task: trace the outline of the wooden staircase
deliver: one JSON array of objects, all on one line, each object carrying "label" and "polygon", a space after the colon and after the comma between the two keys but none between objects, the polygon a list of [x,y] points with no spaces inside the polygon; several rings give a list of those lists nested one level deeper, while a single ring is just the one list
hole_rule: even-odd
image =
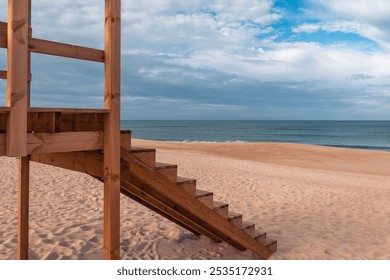
[{"label": "wooden staircase", "polygon": [[205,190],[196,189],[196,180],[177,176],[177,165],[156,162],[156,149],[130,148],[121,147],[121,192],[183,227],[198,235],[203,234],[218,242],[225,241],[242,251],[248,249],[263,258],[267,258],[277,250],[277,242],[268,238],[265,232],[256,228],[254,223],[243,220],[243,215],[230,211],[227,203],[213,200],[213,193]]},{"label": "wooden staircase", "polygon": [[[121,160],[121,193],[186,229],[197,235],[204,235],[217,242],[226,242],[241,251],[248,249],[264,259],[268,259],[277,249],[277,242],[268,238],[265,232],[256,228],[254,224],[243,219],[243,215],[230,211],[228,203],[214,201],[212,192],[196,189],[196,180],[177,176],[177,165],[156,162],[156,149],[131,147],[130,133],[122,134]],[[47,155],[34,155],[30,157],[32,161],[43,163],[86,173],[103,182],[103,156],[101,152],[90,152],[54,153]]]}]

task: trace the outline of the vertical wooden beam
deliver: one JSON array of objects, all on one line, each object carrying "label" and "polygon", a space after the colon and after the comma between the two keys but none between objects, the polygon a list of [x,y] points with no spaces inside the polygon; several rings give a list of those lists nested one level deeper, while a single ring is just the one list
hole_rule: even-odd
[{"label": "vertical wooden beam", "polygon": [[[18,243],[17,258],[20,260],[28,260],[29,240],[29,182],[30,164],[30,160],[29,156],[21,156],[19,160],[19,164],[18,189]],[[27,0],[27,22],[29,28],[31,25],[31,0]],[[31,72],[31,54],[28,50],[27,57],[27,61],[26,76],[29,77]],[[26,106],[30,108],[30,82],[32,81],[28,78],[27,85],[27,89],[26,94],[27,102]],[[29,40],[32,34],[28,33]],[[27,115],[26,120],[27,122]]]},{"label": "vertical wooden beam", "polygon": [[120,57],[121,53],[120,44],[120,0],[105,0],[105,76],[104,99],[105,109],[109,109],[110,113],[106,115],[105,119],[104,134],[104,175],[105,179],[104,186],[104,259],[120,259],[120,137]]},{"label": "vertical wooden beam", "polygon": [[28,260],[29,226],[29,164],[30,160],[28,155],[20,158],[19,163],[18,191],[18,245],[17,256],[19,260]]},{"label": "vertical wooden beam", "polygon": [[7,82],[7,98],[6,102],[8,107],[11,107],[7,122],[7,145],[6,150],[7,156],[27,156],[27,111],[28,95],[27,91],[28,77],[28,0],[8,0],[8,35]]},{"label": "vertical wooden beam", "polygon": [[[28,78],[27,97],[27,107],[30,107],[31,103],[31,81],[32,77],[31,72],[31,52],[28,48],[28,55],[27,70]],[[31,0],[28,0],[28,26],[30,30],[31,30],[31,32],[28,32],[28,40],[30,41],[31,37],[32,38],[32,29],[30,29],[31,28],[32,20]]]}]

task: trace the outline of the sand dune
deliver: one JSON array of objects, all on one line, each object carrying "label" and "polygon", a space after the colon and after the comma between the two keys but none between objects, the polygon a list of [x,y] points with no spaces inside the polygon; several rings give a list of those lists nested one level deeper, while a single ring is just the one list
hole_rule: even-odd
[{"label": "sand dune", "polygon": [[[270,259],[390,259],[390,153],[290,144],[262,143],[174,143],[134,140],[134,146],[158,147],[158,161],[179,164],[179,175],[198,179],[199,188],[213,191],[216,199],[229,203],[231,210],[243,213],[244,217],[260,226],[274,239],[278,239],[278,251]],[[30,259],[100,259],[102,255],[102,184],[87,175],[38,164],[32,163],[30,223]],[[251,252],[240,252],[223,243],[217,244],[204,237],[197,237],[127,198],[122,196],[121,221],[122,259],[257,259]],[[2,157],[0,163],[2,174],[0,178],[0,259],[16,259],[17,205],[17,159]]]}]

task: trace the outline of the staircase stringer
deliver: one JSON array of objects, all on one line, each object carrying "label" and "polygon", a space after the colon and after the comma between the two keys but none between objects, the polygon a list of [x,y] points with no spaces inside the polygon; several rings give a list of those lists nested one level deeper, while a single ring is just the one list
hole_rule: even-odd
[{"label": "staircase stringer", "polygon": [[[219,238],[241,250],[248,249],[263,258],[268,259],[273,253],[271,250],[229,222],[221,216],[213,211],[213,209],[207,207],[192,196],[184,191],[176,187],[176,185],[160,174],[156,172],[132,155],[127,149],[121,148],[121,158],[129,163],[131,175],[136,177],[143,181],[150,191],[154,192],[158,195],[160,195],[165,199],[174,203],[170,206],[183,215],[185,215],[209,231],[214,232]],[[126,176],[126,173],[121,175]]]}]

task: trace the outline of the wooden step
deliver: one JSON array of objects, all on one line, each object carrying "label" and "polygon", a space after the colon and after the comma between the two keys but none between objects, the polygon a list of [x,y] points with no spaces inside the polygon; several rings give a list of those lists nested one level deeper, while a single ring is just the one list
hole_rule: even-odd
[{"label": "wooden step", "polygon": [[206,191],[197,189],[196,192],[196,197],[197,199],[208,207],[211,208],[213,208],[213,193],[211,192]]},{"label": "wooden step", "polygon": [[187,178],[178,176],[177,179],[176,185],[184,190],[188,193],[195,197],[196,195],[196,180],[194,179]]},{"label": "wooden step", "polygon": [[241,227],[243,232],[247,233],[249,236],[254,237],[255,235],[255,224],[250,222],[244,221],[242,223],[242,227]]},{"label": "wooden step", "polygon": [[242,214],[233,212],[231,211],[229,211],[228,217],[228,221],[234,225],[240,228],[242,228]]},{"label": "wooden step", "polygon": [[177,181],[177,165],[170,164],[158,162],[156,162],[155,167],[156,171],[168,178],[170,181],[176,183]]},{"label": "wooden step", "polygon": [[267,238],[266,242],[262,243],[264,245],[273,252],[276,252],[277,250],[277,242],[278,241]]},{"label": "wooden step", "polygon": [[228,219],[229,207],[229,205],[223,202],[214,201],[213,204],[213,210],[220,215],[226,219]]},{"label": "wooden step", "polygon": [[257,229],[255,234],[254,239],[263,244],[266,242],[267,238],[267,233],[261,230]]},{"label": "wooden step", "polygon": [[156,151],[155,149],[145,148],[132,147],[131,149],[131,153],[148,166],[154,169],[155,168],[156,160]]}]

